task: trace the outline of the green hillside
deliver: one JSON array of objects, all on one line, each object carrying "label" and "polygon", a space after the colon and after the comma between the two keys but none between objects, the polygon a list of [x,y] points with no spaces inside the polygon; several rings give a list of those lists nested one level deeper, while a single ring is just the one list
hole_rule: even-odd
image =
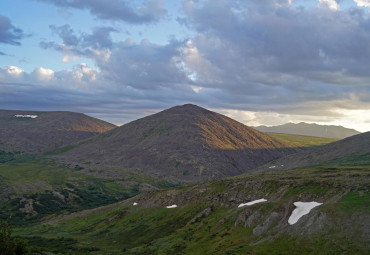
[{"label": "green hillside", "polygon": [[3,161],[0,165],[0,219],[4,220],[8,219],[14,225],[23,225],[35,222],[41,218],[46,216],[55,215],[64,212],[71,212],[100,206],[113,203],[133,196],[138,194],[141,189],[167,187],[169,184],[164,181],[132,173],[126,173],[120,170],[120,175],[115,178],[94,177],[95,171],[94,169],[87,171],[78,165],[62,165],[57,163],[50,159],[28,155],[24,155],[20,156],[7,153],[3,153]]},{"label": "green hillside", "polygon": [[[42,222],[28,227],[16,228],[14,233],[27,239],[34,250],[41,249],[57,252],[79,254],[121,254],[368,254],[370,202],[369,182],[370,162],[369,155],[358,156],[359,164],[348,164],[357,160],[354,156],[314,167],[285,171],[267,172],[226,179],[160,191],[151,191],[113,205],[51,218],[44,218]],[[315,201],[323,203],[293,225],[289,225],[287,221],[295,207],[294,201]],[[239,208],[238,204],[265,197],[267,202]],[[165,206],[176,204],[178,208],[166,209]],[[132,206],[132,202],[137,202],[139,206]]]},{"label": "green hillside", "polygon": [[290,145],[292,147],[308,147],[324,145],[333,142],[340,140],[338,139],[330,138],[318,137],[299,135],[289,134],[277,133],[267,132],[268,135],[285,143]]}]

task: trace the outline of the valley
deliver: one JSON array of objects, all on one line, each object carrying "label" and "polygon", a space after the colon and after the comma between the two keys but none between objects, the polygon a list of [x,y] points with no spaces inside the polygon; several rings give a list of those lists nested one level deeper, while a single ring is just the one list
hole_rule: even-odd
[{"label": "valley", "polygon": [[104,0],[2,0],[0,7],[0,255],[370,255],[370,0]]},{"label": "valley", "polygon": [[[368,154],[366,164],[354,167],[344,166],[324,166],[277,172],[260,173],[171,189],[145,192],[135,197],[109,206],[63,215],[50,219],[45,219],[36,225],[15,229],[15,233],[27,238],[37,247],[47,244],[48,249],[57,252],[92,252],[96,254],[247,254],[261,253],[277,254],[289,250],[289,254],[329,254],[345,253],[350,254],[366,254],[368,250],[369,228],[369,186],[370,158]],[[323,204],[304,216],[296,224],[288,225],[288,219],[294,209],[293,203],[299,201],[317,201]],[[267,198],[266,202],[238,208],[239,203],[262,198]],[[64,247],[56,248],[63,239],[67,243]],[[166,209],[171,204],[177,204],[178,208]],[[139,205],[133,207],[134,202]]]},{"label": "valley", "polygon": [[[13,229],[13,236],[27,241],[29,251],[33,254],[286,254],[327,254],[368,254],[369,247],[370,161],[369,132],[349,137],[343,140],[307,136],[273,133],[262,133],[224,116],[193,105],[184,104],[115,128],[111,124],[106,132],[93,134],[85,140],[80,138],[65,146],[61,144],[48,151],[4,150],[0,151],[0,219],[11,225]],[[23,112],[24,116],[37,113]]]}]

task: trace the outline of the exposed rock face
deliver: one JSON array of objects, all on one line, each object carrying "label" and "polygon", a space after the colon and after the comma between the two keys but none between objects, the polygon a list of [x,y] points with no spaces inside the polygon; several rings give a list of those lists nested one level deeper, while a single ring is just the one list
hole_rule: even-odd
[{"label": "exposed rock face", "polygon": [[174,107],[150,116],[134,121],[93,139],[87,143],[79,146],[67,152],[60,156],[65,162],[75,164],[82,162],[91,162],[90,167],[102,169],[107,167],[124,169],[177,182],[179,181],[192,182],[215,179],[244,173],[264,163],[291,153],[296,152],[296,149],[290,148],[284,143],[220,114],[212,112],[194,105],[183,105]]},{"label": "exposed rock face", "polygon": [[30,153],[41,153],[59,148],[91,137],[110,130],[117,126],[109,123],[80,113],[66,112],[50,112],[28,111],[0,110],[0,151]]}]

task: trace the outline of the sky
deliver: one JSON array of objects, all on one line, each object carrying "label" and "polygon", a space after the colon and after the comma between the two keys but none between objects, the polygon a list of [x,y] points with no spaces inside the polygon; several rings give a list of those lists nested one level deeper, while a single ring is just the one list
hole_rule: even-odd
[{"label": "sky", "polygon": [[340,125],[363,132],[370,131],[370,0],[122,0],[2,0],[0,4],[0,109],[47,110],[60,110],[80,112],[117,124],[123,124],[176,105],[191,103],[224,114],[250,126],[305,122],[329,125]]}]

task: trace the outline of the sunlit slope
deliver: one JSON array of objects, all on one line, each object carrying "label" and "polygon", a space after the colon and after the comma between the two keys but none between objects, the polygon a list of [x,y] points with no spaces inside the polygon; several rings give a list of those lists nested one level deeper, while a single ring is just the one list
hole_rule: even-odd
[{"label": "sunlit slope", "polygon": [[253,128],[263,132],[271,132],[289,134],[304,135],[308,136],[323,137],[330,138],[341,139],[355,135],[360,134],[360,132],[356,130],[343,127],[342,126],[324,125],[313,124],[301,122],[302,123],[289,123],[281,125],[268,127],[266,126],[258,126]]},{"label": "sunlit slope", "polygon": [[310,147],[324,145],[333,142],[337,141],[340,139],[330,138],[321,137],[307,136],[302,135],[286,134],[269,132],[267,134],[272,137],[286,143],[293,147],[309,148]]}]

